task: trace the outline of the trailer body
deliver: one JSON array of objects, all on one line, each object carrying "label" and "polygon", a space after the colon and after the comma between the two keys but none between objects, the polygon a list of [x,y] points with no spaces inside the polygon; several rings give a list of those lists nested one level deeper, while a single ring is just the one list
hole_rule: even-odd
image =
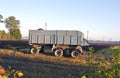
[{"label": "trailer body", "polygon": [[[64,50],[72,47],[73,49],[73,47],[76,48],[79,46],[79,47],[83,46],[87,46],[89,45],[86,39],[84,39],[84,34],[82,32],[74,30],[29,30],[29,44],[33,46],[32,47],[39,49],[41,49],[42,46],[52,46],[51,50],[54,51],[59,48],[60,49],[64,52],[65,52]],[[31,50],[33,51],[32,48]],[[37,51],[36,49],[35,51]]]},{"label": "trailer body", "polygon": [[79,31],[69,30],[70,31],[66,30],[30,30],[29,33],[29,43],[32,44],[54,44],[69,45],[79,45],[84,46],[89,45],[84,38],[84,34],[83,33]]}]

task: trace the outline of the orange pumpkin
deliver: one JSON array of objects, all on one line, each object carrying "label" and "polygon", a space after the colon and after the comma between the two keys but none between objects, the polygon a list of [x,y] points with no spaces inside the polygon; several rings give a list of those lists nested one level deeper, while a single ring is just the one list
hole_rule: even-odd
[{"label": "orange pumpkin", "polygon": [[0,67],[0,75],[5,73],[6,72],[4,68],[1,66]]}]

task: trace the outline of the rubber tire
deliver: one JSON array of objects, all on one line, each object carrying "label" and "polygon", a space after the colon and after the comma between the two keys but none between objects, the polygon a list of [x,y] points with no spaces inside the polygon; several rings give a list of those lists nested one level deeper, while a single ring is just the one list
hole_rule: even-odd
[{"label": "rubber tire", "polygon": [[78,57],[80,54],[79,50],[73,50],[71,53],[71,57]]},{"label": "rubber tire", "polygon": [[31,54],[39,54],[39,50],[40,51],[38,48],[34,47],[33,47],[31,49]]},{"label": "rubber tire", "polygon": [[63,50],[61,49],[57,49],[54,51],[54,55],[58,57],[64,56],[63,55]]}]

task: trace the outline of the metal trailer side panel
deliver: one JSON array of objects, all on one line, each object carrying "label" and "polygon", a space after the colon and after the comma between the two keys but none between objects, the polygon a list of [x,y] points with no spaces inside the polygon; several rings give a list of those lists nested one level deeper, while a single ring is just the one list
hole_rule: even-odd
[{"label": "metal trailer side panel", "polygon": [[69,36],[63,36],[63,41],[64,43],[62,44],[71,45],[71,37]]},{"label": "metal trailer side panel", "polygon": [[60,36],[56,36],[56,43],[54,44],[58,44],[71,45],[80,45],[81,43],[81,37],[79,36],[62,36],[58,35]]},{"label": "metal trailer side panel", "polygon": [[50,35],[44,35],[44,40],[45,38],[44,42],[45,40],[44,44],[51,44],[51,40]]},{"label": "metal trailer side panel", "polygon": [[77,36],[71,36],[71,45],[77,45]]},{"label": "metal trailer side panel", "polygon": [[63,40],[63,36],[59,35],[56,35],[56,43],[54,44],[64,44]]},{"label": "metal trailer side panel", "polygon": [[33,43],[42,44],[48,44],[52,43],[53,45],[55,38],[54,40],[54,36],[51,37],[51,35],[48,35],[52,33],[53,34],[57,33],[54,31],[46,31],[34,30],[30,30],[29,33],[29,43]]},{"label": "metal trailer side panel", "polygon": [[67,35],[75,36],[79,36],[83,34],[82,32],[75,30],[77,31],[72,30],[71,31],[67,31]]},{"label": "metal trailer side panel", "polygon": [[67,35],[72,36],[78,36],[78,32],[77,34],[78,31],[76,31],[70,30],[72,31],[67,31]]},{"label": "metal trailer side panel", "polygon": [[81,45],[82,40],[81,37],[82,36],[71,36],[71,45]]},{"label": "metal trailer side panel", "polygon": [[52,30],[44,30],[43,29],[42,34],[47,35],[55,35],[56,33],[55,29],[54,31]]},{"label": "metal trailer side panel", "polygon": [[29,31],[29,44],[32,43],[31,40],[32,42],[32,38],[30,30]]},{"label": "metal trailer side panel", "polygon": [[37,34],[35,34],[35,32],[31,30],[32,31],[28,31],[30,32],[29,35],[29,43],[37,43]]},{"label": "metal trailer side panel", "polygon": [[78,42],[77,40],[79,46],[80,45],[81,45],[83,41],[82,36],[78,36],[78,40],[77,38]]},{"label": "metal trailer side panel", "polygon": [[42,34],[37,34],[39,35],[38,40],[38,44],[43,44],[45,42],[44,39],[44,35]]},{"label": "metal trailer side panel", "polygon": [[32,35],[32,43],[38,43],[37,39],[37,35]]},{"label": "metal trailer side panel", "polygon": [[76,31],[79,37],[80,36],[84,36],[84,34],[80,31]]},{"label": "metal trailer side panel", "polygon": [[73,31],[61,30],[30,30],[29,33],[29,43],[44,44],[56,44],[71,45],[81,45],[82,46],[87,45],[85,40],[84,39],[83,35],[84,36],[85,35],[81,32],[79,31],[75,31],[71,30]]},{"label": "metal trailer side panel", "polygon": [[66,30],[56,30],[56,35],[60,36],[58,35],[63,36],[67,35]]},{"label": "metal trailer side panel", "polygon": [[50,44],[55,44],[56,42],[56,36],[55,35],[51,35],[50,38]]},{"label": "metal trailer side panel", "polygon": [[54,44],[52,43],[53,39],[52,38],[54,37],[51,37],[51,34],[55,34],[55,31],[45,31],[41,30],[43,31],[39,30],[35,33],[38,34],[39,34],[39,38],[38,43],[41,44]]},{"label": "metal trailer side panel", "polygon": [[77,41],[78,39],[77,44],[80,45],[81,45],[82,41],[82,36],[80,35],[81,36],[77,36]]},{"label": "metal trailer side panel", "polygon": [[44,42],[45,40],[44,44],[55,44],[56,42],[56,36],[55,38],[56,34],[56,31],[50,30],[45,30],[47,31],[43,31],[44,39],[45,39]]}]

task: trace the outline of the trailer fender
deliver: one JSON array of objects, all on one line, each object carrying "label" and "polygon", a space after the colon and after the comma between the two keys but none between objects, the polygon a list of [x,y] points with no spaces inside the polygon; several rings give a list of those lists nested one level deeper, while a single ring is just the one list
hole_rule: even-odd
[{"label": "trailer fender", "polygon": [[82,54],[83,52],[83,50],[81,46],[77,46],[76,49],[80,51]]}]

